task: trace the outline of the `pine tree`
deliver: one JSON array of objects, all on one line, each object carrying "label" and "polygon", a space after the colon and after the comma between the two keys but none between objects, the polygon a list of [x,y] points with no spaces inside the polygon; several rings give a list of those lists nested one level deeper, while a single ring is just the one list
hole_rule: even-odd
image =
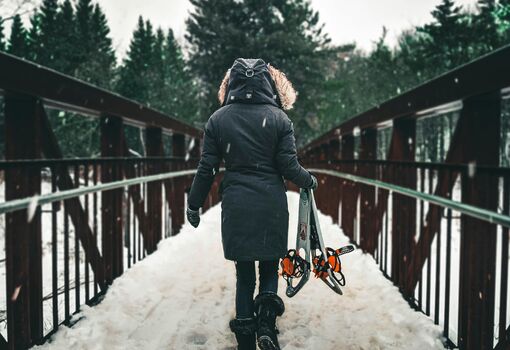
[{"label": "pine tree", "polygon": [[510,43],[510,0],[500,0],[497,7],[495,14],[495,20],[497,28],[498,33],[500,38],[500,42],[502,45],[506,45]]},{"label": "pine tree", "polygon": [[478,51],[477,54],[480,55],[491,51],[497,48],[500,44],[496,19],[496,13],[497,7],[496,0],[478,0],[477,5],[479,13],[473,16],[473,24],[477,39],[477,43],[476,46]]},{"label": "pine tree", "polygon": [[43,1],[39,9],[37,10],[38,14],[36,15],[38,20],[37,31],[31,31],[31,42],[35,44],[31,46],[31,54],[34,55],[34,60],[42,65],[53,68],[59,68],[54,66],[55,51],[58,47],[60,34],[57,20],[58,4],[58,0],[43,0]]},{"label": "pine tree", "polygon": [[41,12],[36,9],[30,18],[30,26],[27,32],[27,54],[26,58],[37,63],[38,59],[38,53],[42,51],[42,48],[39,47],[40,43],[39,37],[41,36]]},{"label": "pine tree", "polygon": [[[155,98],[156,89],[151,85],[152,73],[155,67],[151,67],[154,60],[153,54],[155,37],[152,31],[152,26],[148,20],[146,23],[141,15],[138,19],[137,26],[134,31],[127,54],[120,68],[119,77],[116,88],[119,93],[124,96],[142,103],[150,105],[150,100]],[[140,139],[139,132],[131,128],[125,129],[127,143],[132,148],[136,148],[141,144]],[[158,109],[163,110],[160,106],[153,106]],[[157,68],[162,69],[162,64]]]},{"label": "pine tree", "polygon": [[0,17],[0,51],[5,51],[4,34],[3,20],[1,16]]},{"label": "pine tree", "polygon": [[99,5],[93,5],[91,0],[80,0],[77,4],[75,13],[76,25],[75,30],[76,44],[74,52],[75,59],[77,64],[73,74],[77,77],[93,84],[109,89],[113,86],[113,81],[115,69],[115,55],[109,35],[110,31],[107,23],[106,18]]},{"label": "pine tree", "polygon": [[456,67],[470,60],[469,41],[468,35],[467,20],[460,6],[456,6],[453,0],[443,0],[432,12],[433,22],[417,29],[418,33],[423,35],[420,41],[424,47],[423,52],[427,60],[426,65],[435,68],[437,74]]},{"label": "pine tree", "polygon": [[169,29],[166,38],[166,44],[167,54],[166,54],[168,66],[178,70],[185,70],[185,62],[182,51],[180,46],[175,38],[173,30]]},{"label": "pine tree", "polygon": [[78,52],[78,61],[83,62],[87,61],[89,54],[92,48],[92,41],[91,24],[93,12],[93,7],[92,0],[79,0],[76,6],[75,16],[77,28],[77,39],[80,44]]},{"label": "pine tree", "polygon": [[198,113],[197,92],[192,76],[186,67],[182,51],[171,30],[166,34],[160,29],[154,31],[151,23],[140,17],[132,38],[127,55],[120,70],[120,77],[117,88],[122,95],[134,99],[175,117],[190,122],[196,119]]},{"label": "pine tree", "polygon": [[110,31],[106,18],[106,17],[97,3],[94,7],[91,23],[92,49],[89,56],[90,61],[96,64],[91,66],[91,77],[90,81],[94,84],[110,89],[113,87],[113,83],[115,72],[116,60],[111,38],[109,37]]},{"label": "pine tree", "polygon": [[158,28],[154,37],[149,65],[147,71],[147,80],[151,87],[148,92],[149,93],[146,102],[159,109],[164,110],[167,100],[171,98],[171,96],[166,95],[165,76],[166,61],[164,43],[165,45],[165,35],[161,28]]},{"label": "pine tree", "polygon": [[[367,91],[370,98],[367,102],[373,106],[401,93],[406,88],[400,78],[401,72],[398,70],[397,61],[392,51],[386,43],[387,29],[383,26],[383,33],[375,45],[375,48],[368,57],[368,68],[367,73],[371,74],[370,83],[365,91]],[[377,72],[377,74],[373,74],[373,72]]]},{"label": "pine tree", "polygon": [[398,39],[398,46],[395,54],[397,67],[404,71],[403,75],[407,78],[406,88],[417,85],[419,82],[427,80],[433,77],[437,74],[437,68],[429,65],[428,51],[429,47],[423,43],[427,40],[415,27],[402,33]]},{"label": "pine tree", "polygon": [[322,92],[322,87],[328,71],[328,59],[331,55],[328,49],[329,38],[321,32],[323,28],[319,23],[318,13],[312,9],[309,0],[190,0],[195,7],[187,23],[187,40],[190,45],[190,63],[192,70],[200,80],[202,92],[206,99],[206,107],[202,114],[206,116],[218,107],[216,92],[225,72],[237,57],[259,57],[273,64],[287,74],[300,94],[293,114],[295,119],[296,129],[301,131],[307,137],[314,133],[303,116],[308,114],[318,115]]},{"label": "pine tree", "polygon": [[9,40],[9,44],[7,48],[7,52],[22,58],[26,57],[28,53],[27,44],[27,32],[23,25],[20,15],[19,14],[14,16],[12,24],[10,37]]},{"label": "pine tree", "polygon": [[165,111],[176,117],[189,122],[198,120],[200,103],[199,92],[192,75],[188,69],[180,46],[175,38],[172,30],[169,30],[166,37],[164,48],[165,52],[164,59],[165,57],[164,66],[165,86],[167,91]]},{"label": "pine tree", "polygon": [[153,59],[153,49],[155,39],[152,26],[148,20],[146,23],[140,15],[137,26],[134,32],[127,55],[121,68],[117,90],[124,96],[131,98],[143,103],[149,101],[150,81],[150,66]]},{"label": "pine tree", "polygon": [[61,72],[70,75],[74,75],[76,70],[78,57],[77,54],[79,43],[77,39],[77,34],[74,9],[70,0],[66,0],[60,5],[60,9],[57,15],[58,35],[58,45],[55,47],[54,68]]},{"label": "pine tree", "polygon": [[[105,16],[98,4],[94,5],[90,0],[79,0],[74,11],[70,1],[64,1],[59,15],[61,30],[67,30],[66,34],[62,37],[60,57],[62,58],[62,68],[73,75],[92,84],[108,89],[112,89],[116,69],[115,65],[116,61],[111,39],[109,37],[109,28]],[[71,150],[70,155],[75,156],[91,156],[97,153],[97,147],[99,140],[99,125],[97,120],[67,114],[59,122],[58,133],[68,141],[67,148]]]},{"label": "pine tree", "polygon": [[91,0],[79,0],[76,6],[75,18],[76,24],[76,38],[79,43],[79,47],[77,47],[76,54],[77,65],[75,75],[81,79],[89,81],[91,80],[90,73],[91,53],[93,48],[92,35],[92,17],[94,8]]}]

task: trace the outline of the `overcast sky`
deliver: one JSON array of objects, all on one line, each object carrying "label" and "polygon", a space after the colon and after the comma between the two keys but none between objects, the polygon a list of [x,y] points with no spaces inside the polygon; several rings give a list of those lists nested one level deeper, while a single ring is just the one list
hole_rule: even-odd
[{"label": "overcast sky", "polygon": [[[374,41],[381,35],[383,26],[387,27],[389,31],[388,37],[389,43],[394,43],[396,37],[402,30],[427,21],[431,18],[430,12],[441,0],[312,0],[312,6],[319,11],[319,15],[334,43],[338,44],[355,41],[363,48],[370,49]],[[118,48],[124,51],[128,46],[132,31],[140,14],[149,19],[157,26],[172,27],[178,37],[183,37],[185,30],[184,21],[192,7],[188,0],[99,0],[109,19],[113,37]],[[477,0],[457,0],[457,3],[467,6],[472,6]]]},{"label": "overcast sky", "polygon": [[[312,0],[312,6],[319,11],[321,20],[334,43],[339,44],[356,41],[360,47],[368,50],[381,35],[383,25],[389,29],[388,42],[394,45],[397,35],[404,29],[427,22],[431,17],[430,12],[441,0]],[[152,21],[155,26],[160,26],[165,29],[171,27],[179,38],[183,37],[185,30],[184,22],[192,7],[188,0],[98,0],[107,15],[115,45],[119,53],[123,53],[128,48],[132,32],[136,25],[138,16],[141,15]],[[456,0],[458,4],[473,7],[477,0]],[[18,0],[3,0],[7,2],[13,2]]]}]

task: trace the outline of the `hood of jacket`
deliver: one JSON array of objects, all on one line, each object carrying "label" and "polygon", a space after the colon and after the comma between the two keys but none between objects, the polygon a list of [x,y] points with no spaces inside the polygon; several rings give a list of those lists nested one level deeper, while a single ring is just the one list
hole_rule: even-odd
[{"label": "hood of jacket", "polygon": [[246,59],[240,58],[235,60],[232,66],[227,72],[223,80],[218,93],[219,100],[221,105],[236,103],[270,104],[285,109],[291,109],[297,95],[292,85],[283,73],[266,63],[261,59]]}]

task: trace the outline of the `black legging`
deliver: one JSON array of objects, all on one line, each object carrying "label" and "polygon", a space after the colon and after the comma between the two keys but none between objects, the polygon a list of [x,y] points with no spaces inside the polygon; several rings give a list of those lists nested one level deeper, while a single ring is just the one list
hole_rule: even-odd
[{"label": "black legging", "polygon": [[[254,317],[254,308],[253,303],[256,280],[255,271],[255,262],[251,261],[240,261],[236,263],[236,273],[237,277],[236,290],[236,315],[237,319],[250,318]],[[278,260],[272,261],[259,261],[259,293],[266,292],[277,292],[278,284]]]}]

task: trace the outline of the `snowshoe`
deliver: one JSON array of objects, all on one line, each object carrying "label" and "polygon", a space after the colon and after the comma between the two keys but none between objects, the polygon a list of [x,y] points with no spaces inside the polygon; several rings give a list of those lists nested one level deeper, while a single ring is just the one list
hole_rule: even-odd
[{"label": "snowshoe", "polygon": [[[340,256],[353,251],[355,246],[349,245],[335,250],[331,248],[325,247],[323,240],[318,218],[317,210],[312,190],[308,189],[301,189],[300,196],[298,229],[296,241],[296,249],[289,250],[281,262],[282,270],[282,277],[286,280],[287,284],[286,295],[292,297],[304,286],[309,279],[311,266],[316,277],[320,279],[329,287],[338,294],[342,295],[341,286],[345,286],[345,278],[341,270],[341,265]],[[295,279],[299,279],[297,285],[292,284]]]}]

